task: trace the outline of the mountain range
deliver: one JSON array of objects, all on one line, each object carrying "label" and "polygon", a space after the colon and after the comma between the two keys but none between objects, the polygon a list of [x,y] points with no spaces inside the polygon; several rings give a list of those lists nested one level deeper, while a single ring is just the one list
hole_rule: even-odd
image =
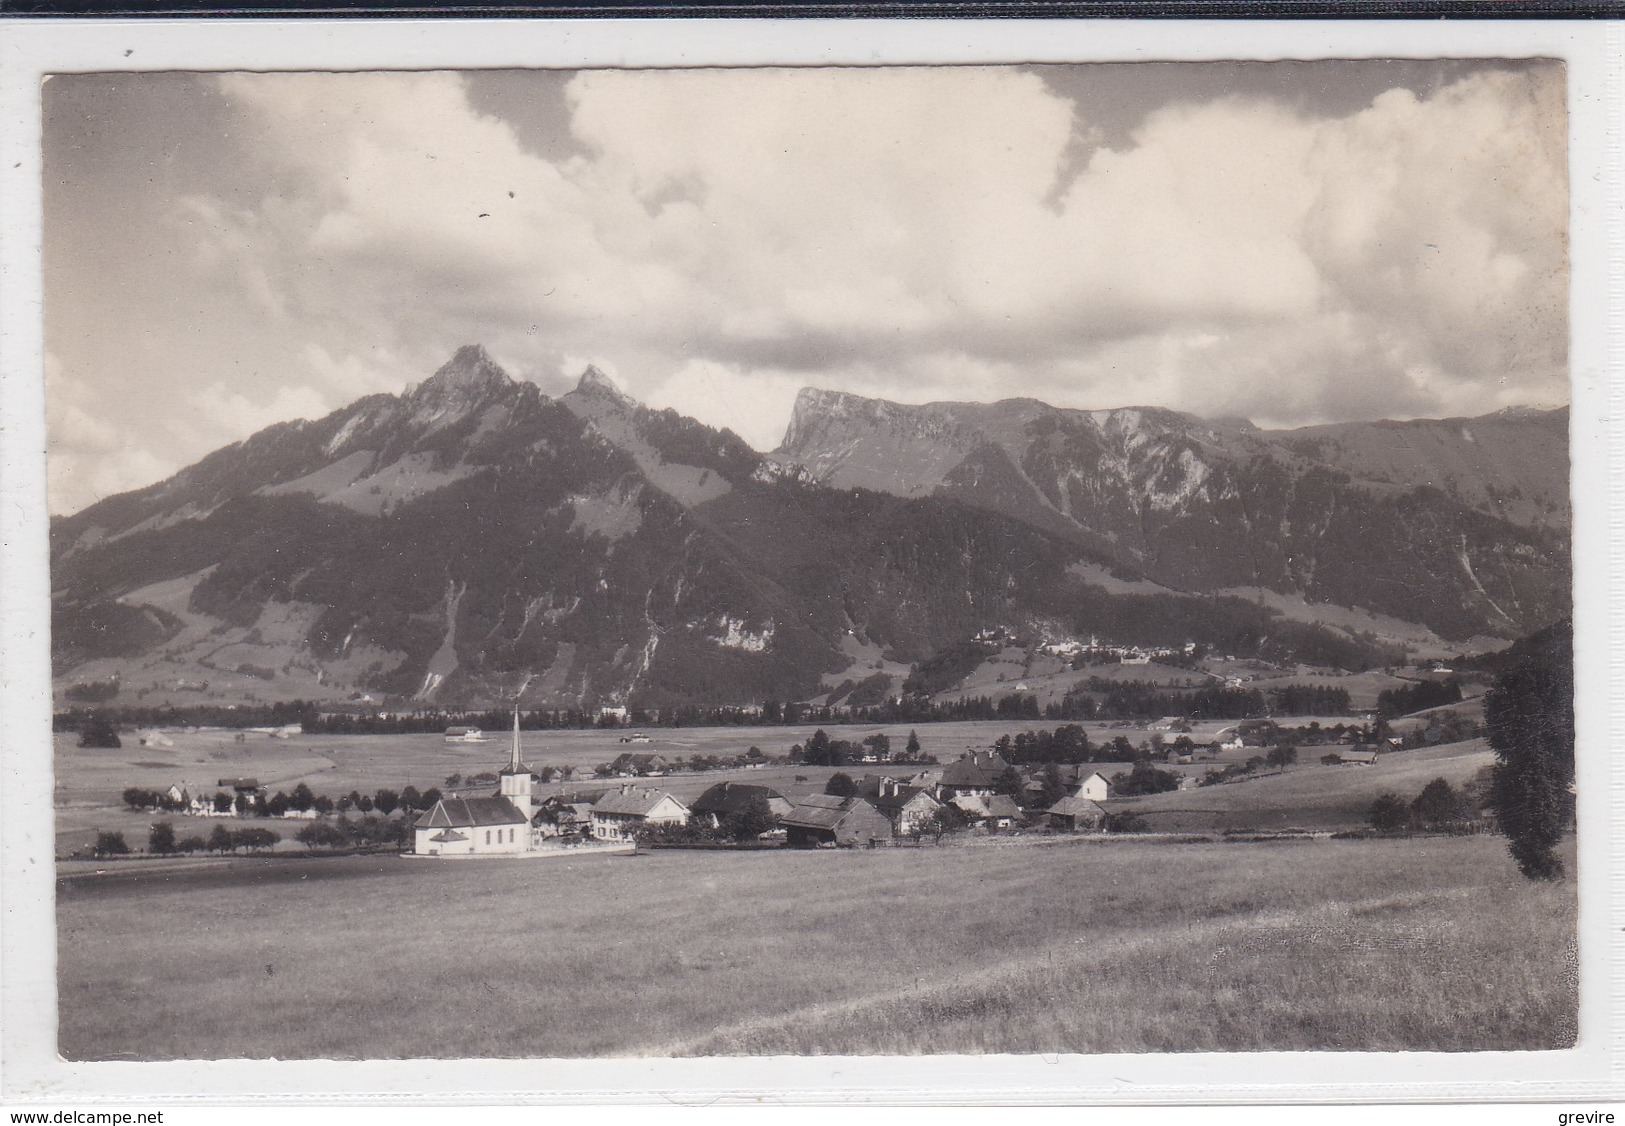
[{"label": "mountain range", "polygon": [[639,404],[590,367],[572,392],[551,399],[471,345],[404,394],[368,396],[319,420],[278,423],[159,482],[52,521],[53,660],[59,688],[116,682],[119,701],[373,697],[462,706],[523,694],[538,707],[744,702],[822,697],[844,680],[894,692],[910,670],[989,628],[1145,645],[1197,642],[1231,651],[1353,667],[1390,660],[1409,642],[1480,647],[1530,632],[1570,613],[1567,411],[1508,411],[1473,419],[1353,423],[1277,432],[1160,409],[1064,410],[1032,400],[907,405],[814,389],[802,391],[781,448],[762,455],[729,432]]}]

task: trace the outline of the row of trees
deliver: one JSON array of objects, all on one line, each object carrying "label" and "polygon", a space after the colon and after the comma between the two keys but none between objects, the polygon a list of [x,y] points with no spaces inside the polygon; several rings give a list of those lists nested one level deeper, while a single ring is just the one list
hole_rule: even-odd
[{"label": "row of trees", "polygon": [[1384,793],[1374,800],[1368,815],[1368,822],[1372,828],[1382,832],[1391,832],[1409,829],[1445,830],[1477,826],[1477,815],[1488,795],[1480,789],[1468,787],[1458,790],[1441,777],[1430,781],[1409,803],[1393,793]]},{"label": "row of trees", "polygon": [[[150,826],[146,850],[151,855],[168,855],[210,852],[224,854],[241,851],[258,852],[273,847],[281,840],[280,835],[272,830],[256,827],[229,829],[223,825],[216,825],[209,836],[193,835],[178,837],[172,823],[165,821]],[[117,831],[99,831],[92,852],[98,857],[129,855],[132,851],[122,832]]]},{"label": "row of trees", "polygon": [[[436,787],[420,792],[411,784],[398,791],[384,787],[369,795],[355,791],[335,799],[314,792],[302,781],[291,792],[277,791],[274,795],[217,792],[208,800],[214,812],[221,814],[235,813],[241,816],[280,817],[292,812],[325,815],[350,812],[390,814],[399,809],[405,812],[426,811],[444,796]],[[154,810],[166,812],[185,812],[187,804],[171,796],[169,792],[130,786],[122,792],[122,801],[133,810]]]}]

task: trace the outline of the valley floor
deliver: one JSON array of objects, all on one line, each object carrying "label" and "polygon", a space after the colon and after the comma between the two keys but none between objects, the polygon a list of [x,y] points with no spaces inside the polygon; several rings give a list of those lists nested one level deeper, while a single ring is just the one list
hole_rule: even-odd
[{"label": "valley floor", "polygon": [[1530,884],[1517,875],[1500,837],[1480,836],[1233,844],[1033,837],[882,851],[712,853],[668,852],[540,865],[505,861],[439,865],[386,857],[234,860],[186,870],[113,865],[110,875],[62,877],[58,897],[60,1050],[68,1059],[526,1057],[1305,1050],[1528,1050],[1570,1046],[1577,1020],[1574,883]]}]

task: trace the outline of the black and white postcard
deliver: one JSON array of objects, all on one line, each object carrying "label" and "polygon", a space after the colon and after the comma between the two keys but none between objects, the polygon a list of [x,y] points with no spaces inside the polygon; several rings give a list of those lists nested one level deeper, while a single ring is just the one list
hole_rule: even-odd
[{"label": "black and white postcard", "polygon": [[6,386],[26,432],[7,449],[29,579],[8,591],[8,727],[22,818],[7,830],[6,894],[38,901],[26,993],[54,1011],[33,1060],[68,1090],[166,1091],[166,1065],[219,1092],[297,1090],[296,1061],[343,1061],[435,1091],[817,1088],[837,1056],[853,1091],[1119,1098],[1131,1073],[1144,1093],[1277,1085],[1281,1098],[1395,1083],[1430,1097],[1585,1091],[1610,1075],[1613,857],[1606,513],[1600,34],[1581,24],[1405,28],[1263,29],[993,25],[975,56],[950,25],[813,27],[823,38],[671,42],[606,23],[552,41],[519,25],[340,27],[316,44],[201,27],[199,63],[146,27],[29,41],[35,72],[9,79],[8,106],[36,131],[4,174],[36,208],[37,274],[9,237]]}]

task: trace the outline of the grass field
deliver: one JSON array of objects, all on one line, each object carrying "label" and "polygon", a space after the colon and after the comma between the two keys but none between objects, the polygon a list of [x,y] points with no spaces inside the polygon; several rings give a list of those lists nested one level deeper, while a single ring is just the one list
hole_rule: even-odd
[{"label": "grass field", "polygon": [[1022,839],[943,848],[731,854],[674,852],[574,861],[421,862],[389,857],[251,860],[142,874],[139,863],[59,883],[60,1051],[70,1059],[491,1057],[738,1054],[1543,1049],[1571,1044],[1576,1016],[1573,884],[1533,885],[1518,877],[1499,838],[1472,837],[1241,845]]},{"label": "grass field", "polygon": [[1440,776],[1458,787],[1493,762],[1493,753],[1482,739],[1422,750],[1384,754],[1370,766],[1322,766],[1317,747],[1300,749],[1301,761],[1280,773],[1266,774],[1240,782],[1110,801],[1111,811],[1132,810],[1141,814],[1152,830],[1345,829],[1365,825],[1372,801],[1387,791],[1409,801],[1429,782]]}]

